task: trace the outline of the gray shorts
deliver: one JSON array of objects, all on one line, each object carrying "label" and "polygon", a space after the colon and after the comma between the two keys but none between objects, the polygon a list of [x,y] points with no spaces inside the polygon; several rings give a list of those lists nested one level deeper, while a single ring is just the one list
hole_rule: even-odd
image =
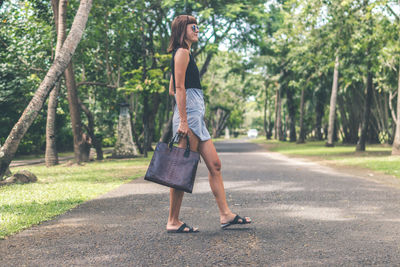
[{"label": "gray shorts", "polygon": [[[205,141],[211,139],[211,137],[208,131],[204,120],[205,108],[204,100],[203,96],[203,92],[201,89],[193,88],[187,88],[186,91],[186,109],[188,124],[189,127],[192,131],[201,141]],[[173,134],[176,134],[179,126],[180,120],[179,112],[176,104],[175,106],[173,118]]]}]

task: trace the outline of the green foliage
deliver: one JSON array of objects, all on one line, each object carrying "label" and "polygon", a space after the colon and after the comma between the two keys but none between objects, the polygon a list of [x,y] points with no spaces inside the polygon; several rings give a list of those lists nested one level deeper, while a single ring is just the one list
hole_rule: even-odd
[{"label": "green foliage", "polygon": [[106,137],[108,138],[103,138],[102,142],[102,146],[105,147],[114,147],[116,143],[117,140],[116,137]]},{"label": "green foliage", "polygon": [[208,117],[210,121],[215,120],[215,113],[219,108],[230,114],[229,115],[227,125],[231,129],[239,128],[242,124],[244,120],[244,104],[248,96],[253,93],[258,84],[256,81],[255,77],[245,71],[244,64],[241,60],[240,55],[232,52],[219,52],[215,57],[209,68],[209,72],[204,77],[202,83],[206,88],[204,92],[207,103]]},{"label": "green foliage", "polygon": [[244,110],[238,109],[239,108],[232,110],[229,117],[227,125],[230,129],[236,129],[241,127],[244,121]]},{"label": "green foliage", "polygon": [[130,76],[131,78],[126,80],[124,87],[119,88],[119,90],[125,92],[126,94],[135,93],[145,92],[150,93],[164,93],[165,89],[168,84],[168,80],[164,78],[164,72],[159,69],[152,69],[148,71],[146,76],[143,80],[144,73],[143,68],[141,67],[137,69],[124,73],[125,76]]},{"label": "green foliage", "polygon": [[257,118],[253,118],[251,122],[250,128],[258,129],[259,130],[263,129],[263,117],[255,117]]}]

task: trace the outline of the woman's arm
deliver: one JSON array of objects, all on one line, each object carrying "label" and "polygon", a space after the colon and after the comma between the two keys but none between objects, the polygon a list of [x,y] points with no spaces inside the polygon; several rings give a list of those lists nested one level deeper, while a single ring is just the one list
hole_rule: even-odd
[{"label": "woman's arm", "polygon": [[176,51],[174,60],[175,68],[175,72],[176,94],[176,100],[180,117],[180,125],[178,129],[178,133],[187,134],[189,129],[188,126],[186,110],[186,99],[185,78],[186,70],[190,59],[189,54],[189,50],[181,48]]},{"label": "woman's arm", "polygon": [[175,92],[174,94],[173,79],[172,74],[171,74],[169,86],[169,95],[174,96]]}]

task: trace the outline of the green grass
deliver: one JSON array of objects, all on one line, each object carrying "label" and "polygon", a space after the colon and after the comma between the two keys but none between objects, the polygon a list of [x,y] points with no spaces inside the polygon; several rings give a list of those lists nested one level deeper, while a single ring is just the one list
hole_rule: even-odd
[{"label": "green grass", "polygon": [[65,212],[83,202],[94,198],[138,177],[143,176],[146,170],[152,155],[151,153],[147,159],[142,158],[138,158],[126,160],[106,160],[102,162],[98,162],[88,163],[82,166],[64,166],[62,165],[49,168],[42,166],[28,166],[11,168],[12,173],[22,169],[32,171],[38,178],[38,182],[29,184],[14,184],[0,187],[0,239],[4,239],[8,235],[15,233],[30,226],[50,219]]},{"label": "green grass", "polygon": [[303,144],[298,144],[287,142],[282,142],[275,140],[265,140],[265,136],[252,140],[252,142],[266,144],[268,150],[286,155],[320,160],[330,161],[338,165],[356,166],[400,177],[400,157],[396,156],[391,156],[391,146],[385,145],[367,145],[365,152],[355,152],[355,145],[350,145],[336,144],[335,147],[325,147],[325,142],[321,141],[314,141]]}]

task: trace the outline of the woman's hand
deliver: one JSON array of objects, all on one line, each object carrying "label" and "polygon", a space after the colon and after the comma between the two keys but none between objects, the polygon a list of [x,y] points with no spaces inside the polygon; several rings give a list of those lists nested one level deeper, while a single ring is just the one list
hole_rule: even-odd
[{"label": "woman's hand", "polygon": [[189,130],[188,124],[187,121],[181,121],[178,128],[177,133],[178,135],[182,135],[184,137],[188,134]]}]

